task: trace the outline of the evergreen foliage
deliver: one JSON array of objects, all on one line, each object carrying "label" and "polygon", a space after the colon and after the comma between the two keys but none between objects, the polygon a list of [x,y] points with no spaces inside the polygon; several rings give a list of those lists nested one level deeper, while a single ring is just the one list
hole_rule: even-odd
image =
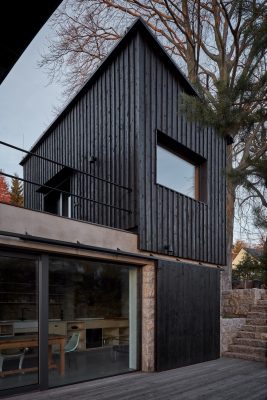
[{"label": "evergreen foliage", "polygon": [[245,256],[232,272],[232,277],[233,279],[237,279],[242,281],[251,280],[259,280],[264,283],[266,283],[266,254],[263,256],[259,258],[259,260],[256,259],[252,257],[248,254],[245,255]]}]

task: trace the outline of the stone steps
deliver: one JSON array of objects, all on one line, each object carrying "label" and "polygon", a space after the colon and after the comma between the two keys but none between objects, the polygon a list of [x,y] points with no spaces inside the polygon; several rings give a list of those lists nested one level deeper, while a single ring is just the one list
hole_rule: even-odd
[{"label": "stone steps", "polygon": [[258,347],[267,350],[267,341],[263,340],[265,339],[246,338],[238,338],[238,337],[233,339],[233,343],[234,345],[238,345],[252,347]]},{"label": "stone steps", "polygon": [[224,357],[234,358],[245,359],[245,360],[258,361],[267,363],[267,357],[256,356],[252,354],[247,354],[231,352],[228,351],[223,354]]},{"label": "stone steps", "polygon": [[223,356],[229,357],[246,359],[247,360],[262,361],[267,363],[267,294],[263,294],[261,300],[258,300],[256,305],[252,306],[250,312],[248,312],[246,320],[246,324],[242,326],[237,333],[236,337],[233,340],[233,344],[230,345],[228,351],[223,354]]},{"label": "stone steps", "polygon": [[240,330],[237,334],[237,338],[257,339],[262,340],[267,340],[267,336],[266,338],[267,333],[260,332],[256,332],[242,331]]},{"label": "stone steps", "polygon": [[246,324],[249,325],[259,325],[261,326],[266,325],[267,328],[267,319],[265,318],[256,318],[250,319],[252,318],[247,318],[246,320]]},{"label": "stone steps", "polygon": [[254,305],[256,306],[252,306],[251,309],[252,312],[262,312],[266,313],[267,311],[267,306],[263,305]]},{"label": "stone steps", "polygon": [[229,352],[239,353],[240,354],[251,354],[255,356],[266,357],[266,348],[264,347],[259,347],[240,345],[233,344],[229,346]]},{"label": "stone steps", "polygon": [[265,299],[261,300],[263,299],[257,301],[257,305],[262,306],[266,306],[267,308],[267,299]]},{"label": "stone steps", "polygon": [[242,326],[241,331],[254,332],[267,332],[267,325],[243,325],[243,328]]},{"label": "stone steps", "polygon": [[254,311],[252,312],[248,312],[247,317],[247,318],[251,319],[260,318],[267,319],[267,312],[261,311]]}]

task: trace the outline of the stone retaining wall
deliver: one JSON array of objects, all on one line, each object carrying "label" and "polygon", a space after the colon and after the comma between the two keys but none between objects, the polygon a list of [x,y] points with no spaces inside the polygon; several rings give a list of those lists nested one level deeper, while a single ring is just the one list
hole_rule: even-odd
[{"label": "stone retaining wall", "polygon": [[255,288],[251,289],[236,289],[228,291],[224,291],[222,294],[222,317],[245,317],[250,310],[253,305],[256,305],[256,302],[261,298],[262,294],[267,293],[266,289],[260,289]]},{"label": "stone retaining wall", "polygon": [[220,349],[221,355],[228,350],[229,345],[232,344],[232,340],[236,335],[238,330],[245,324],[246,320],[246,318],[221,318],[220,335],[221,335],[220,340]]}]

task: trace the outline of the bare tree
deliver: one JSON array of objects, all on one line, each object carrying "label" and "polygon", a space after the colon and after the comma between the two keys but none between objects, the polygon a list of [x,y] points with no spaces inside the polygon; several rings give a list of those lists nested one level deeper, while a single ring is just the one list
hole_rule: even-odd
[{"label": "bare tree", "polygon": [[260,180],[253,176],[252,164],[266,155],[267,148],[264,124],[266,120],[266,84],[267,80],[266,61],[267,25],[266,21],[267,9],[266,0],[107,0],[67,0],[52,20],[57,33],[57,39],[50,43],[50,50],[43,58],[41,64],[49,69],[51,79],[64,78],[67,96],[77,90],[88,79],[89,74],[106,55],[112,43],[120,37],[134,18],[141,17],[161,41],[169,53],[186,73],[190,81],[194,84],[208,108],[209,112],[205,115],[204,110],[198,118],[214,125],[218,133],[224,136],[234,138],[234,145],[228,146],[227,165],[228,182],[227,189],[227,210],[228,270],[224,275],[224,288],[230,287],[231,252],[232,246],[234,213],[237,187],[242,186],[248,200],[255,197],[265,206],[266,202]]}]

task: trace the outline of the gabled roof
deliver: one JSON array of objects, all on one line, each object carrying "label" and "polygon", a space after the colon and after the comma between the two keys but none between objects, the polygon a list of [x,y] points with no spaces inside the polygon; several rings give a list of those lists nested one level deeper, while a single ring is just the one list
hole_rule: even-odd
[{"label": "gabled roof", "polygon": [[[102,62],[77,94],[73,97],[59,116],[57,116],[47,129],[37,140],[30,149],[30,151],[35,151],[42,142],[50,133],[54,129],[57,124],[68,112],[73,106],[88,90],[99,76],[117,55],[127,44],[134,35],[138,32],[143,35],[142,36],[149,44],[149,46],[155,50],[157,54],[169,67],[177,77],[187,93],[195,96],[199,96],[196,91],[177,65],[144,22],[141,18],[138,18],[130,27],[126,33]],[[19,164],[22,166],[31,155],[26,155]]]},{"label": "gabled roof", "polygon": [[243,249],[251,256],[255,258],[259,258],[263,256],[263,249],[257,248],[247,248],[247,247]]},{"label": "gabled roof", "polygon": [[259,248],[256,248],[242,247],[238,253],[237,253],[232,262],[234,266],[239,264],[236,264],[236,260],[238,260],[238,263],[242,260],[245,255],[248,255],[253,258],[257,260],[261,260],[260,259],[263,255],[263,249]]}]

